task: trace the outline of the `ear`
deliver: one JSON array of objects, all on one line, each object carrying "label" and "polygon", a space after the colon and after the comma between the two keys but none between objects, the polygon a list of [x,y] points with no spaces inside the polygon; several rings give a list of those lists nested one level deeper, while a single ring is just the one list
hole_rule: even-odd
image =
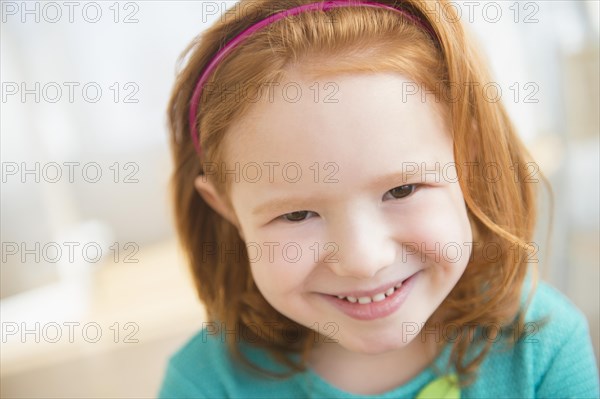
[{"label": "ear", "polygon": [[204,174],[201,174],[195,178],[194,183],[196,189],[207,204],[216,212],[236,227],[243,240],[244,237],[239,222],[235,213],[224,199],[218,192],[215,187]]}]

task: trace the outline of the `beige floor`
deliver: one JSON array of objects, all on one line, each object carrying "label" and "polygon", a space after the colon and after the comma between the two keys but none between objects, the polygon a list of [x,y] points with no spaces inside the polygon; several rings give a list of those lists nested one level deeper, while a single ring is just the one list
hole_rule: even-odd
[{"label": "beige floor", "polygon": [[[174,242],[166,242],[153,247],[141,249],[136,257],[141,261],[136,264],[105,264],[94,276],[88,289],[83,292],[65,284],[50,286],[0,301],[3,323],[9,322],[32,329],[35,321],[41,321],[39,343],[33,333],[23,336],[19,333],[3,338],[1,356],[1,398],[98,397],[156,397],[168,357],[202,326],[204,311],[196,298],[190,279]],[[50,322],[62,327],[62,338],[55,343],[56,329],[42,330]],[[89,329],[84,339],[83,328],[87,323],[96,323],[103,335],[95,342],[97,328]],[[73,329],[73,339],[69,339],[68,326],[65,322],[80,322]],[[125,328],[125,323],[135,323],[129,328]]]},{"label": "beige floor", "polygon": [[129,398],[155,398],[164,372],[165,360],[187,339],[188,333],[179,335],[154,341],[146,344],[134,345],[118,350],[98,353],[92,356],[86,356],[42,367],[24,370],[16,374],[4,376],[2,379],[1,398]]}]

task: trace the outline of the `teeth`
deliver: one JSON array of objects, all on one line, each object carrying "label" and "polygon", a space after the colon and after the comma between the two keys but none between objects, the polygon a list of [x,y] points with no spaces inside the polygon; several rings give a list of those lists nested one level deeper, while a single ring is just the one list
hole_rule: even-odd
[{"label": "teeth", "polygon": [[388,290],[382,293],[379,293],[371,297],[366,296],[357,298],[351,296],[345,297],[340,295],[336,296],[340,299],[345,299],[352,303],[367,304],[373,302],[378,302],[382,301],[387,297],[393,294],[397,288],[398,288],[403,284],[398,284],[397,286],[389,288]]},{"label": "teeth", "polygon": [[386,297],[384,293],[379,293],[372,297],[373,302],[378,302],[384,300]]}]

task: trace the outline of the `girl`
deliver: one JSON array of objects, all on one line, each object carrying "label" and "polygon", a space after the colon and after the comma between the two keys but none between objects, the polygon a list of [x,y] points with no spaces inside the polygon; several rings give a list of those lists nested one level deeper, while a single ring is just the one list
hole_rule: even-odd
[{"label": "girl", "polygon": [[177,229],[209,318],[202,330],[171,358],[159,397],[328,397],[598,397],[598,374],[586,321],[582,313],[554,288],[537,282],[532,237],[535,220],[535,181],[543,176],[531,176],[531,158],[515,132],[501,103],[489,100],[479,88],[490,81],[484,65],[470,45],[452,8],[419,0],[367,2],[363,1],[242,0],[188,49],[189,61],[178,77],[169,107],[175,169],[173,181]]}]

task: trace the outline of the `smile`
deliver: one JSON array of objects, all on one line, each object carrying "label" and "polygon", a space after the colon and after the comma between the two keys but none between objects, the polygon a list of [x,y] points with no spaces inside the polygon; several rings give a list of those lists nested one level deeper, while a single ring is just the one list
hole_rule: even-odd
[{"label": "smile", "polygon": [[390,315],[400,308],[412,290],[421,275],[421,270],[400,283],[397,283],[386,290],[369,295],[353,296],[321,294],[327,301],[350,317],[360,320],[372,320],[382,318]]},{"label": "smile", "polygon": [[351,303],[367,304],[373,302],[378,302],[382,301],[393,294],[395,290],[400,288],[403,285],[400,283],[395,286],[390,288],[384,292],[378,293],[372,296],[363,296],[359,297],[338,295],[337,297],[340,299],[344,299]]}]

